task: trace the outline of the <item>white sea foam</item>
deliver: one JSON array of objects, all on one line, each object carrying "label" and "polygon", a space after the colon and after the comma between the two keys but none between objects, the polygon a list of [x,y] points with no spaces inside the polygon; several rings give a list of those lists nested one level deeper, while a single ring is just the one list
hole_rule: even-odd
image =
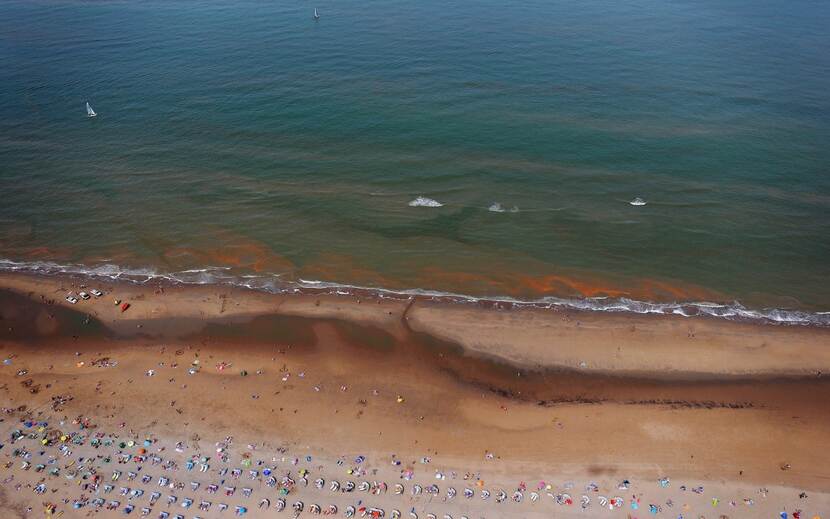
[{"label": "white sea foam", "polygon": [[405,298],[416,296],[465,303],[495,302],[506,303],[516,306],[531,306],[541,308],[560,308],[586,311],[693,316],[705,316],[735,320],[745,320],[776,324],[830,326],[830,311],[810,312],[788,309],[750,309],[737,302],[727,304],[708,302],[680,302],[662,303],[620,298],[595,297],[589,298],[564,298],[549,296],[534,300],[521,300],[509,297],[482,297],[425,289],[404,289],[396,290],[339,283],[329,281],[300,279],[293,281],[283,279],[279,273],[270,273],[234,275],[229,267],[209,267],[171,272],[160,272],[152,268],[127,268],[109,263],[93,266],[77,264],[60,264],[53,262],[22,262],[0,259],[0,271],[22,272],[49,275],[79,275],[91,278],[118,280],[142,284],[155,280],[164,280],[174,283],[199,285],[212,284],[237,286],[274,293],[293,293],[303,289],[325,290],[343,295],[352,294],[356,291],[370,292],[382,297]]},{"label": "white sea foam", "polygon": [[408,206],[415,207],[441,207],[444,205],[436,200],[426,197],[420,196],[415,199],[409,202]]},{"label": "white sea foam", "polygon": [[[492,212],[501,213],[507,212],[508,210],[498,202],[494,202],[491,206],[488,207],[488,211]],[[516,206],[511,207],[508,212],[514,213],[518,213],[520,209]]]}]

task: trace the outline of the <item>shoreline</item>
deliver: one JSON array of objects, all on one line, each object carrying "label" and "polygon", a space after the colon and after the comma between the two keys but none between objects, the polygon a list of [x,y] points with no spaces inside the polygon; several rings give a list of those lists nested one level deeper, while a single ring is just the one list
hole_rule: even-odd
[{"label": "shoreline", "polygon": [[[199,332],[209,320],[231,323],[269,315],[314,319],[331,319],[373,325],[398,338],[414,333],[452,344],[469,354],[531,371],[563,371],[672,380],[814,378],[830,373],[830,329],[808,326],[777,326],[699,317],[617,314],[489,305],[463,305],[420,298],[401,299],[308,291],[290,294],[273,294],[252,289],[214,285],[178,285],[171,283],[137,284],[129,282],[107,282],[82,277],[0,273],[0,287],[41,302],[49,301],[62,308],[88,314],[115,335],[127,337],[180,335]],[[85,285],[105,288],[105,296],[69,305],[62,296]],[[111,301],[115,297],[131,304],[129,311],[122,313]]]},{"label": "shoreline", "polygon": [[75,264],[63,265],[51,262],[19,262],[0,258],[0,274],[87,278],[104,283],[165,284],[169,286],[213,286],[255,290],[278,295],[293,294],[312,294],[345,295],[360,297],[400,299],[419,298],[439,303],[462,304],[497,308],[525,308],[555,311],[640,315],[695,317],[711,318],[739,322],[792,326],[830,327],[830,311],[817,311],[771,308],[754,309],[745,307],[737,302],[688,301],[678,302],[637,300],[629,297],[565,297],[547,296],[525,300],[507,296],[478,296],[420,288],[398,289],[354,285],[325,281],[298,279],[294,281],[282,280],[280,275],[248,275],[240,277],[223,274],[229,269],[225,267],[211,267],[167,273],[159,273],[152,269],[131,269],[109,264],[93,267]]}]

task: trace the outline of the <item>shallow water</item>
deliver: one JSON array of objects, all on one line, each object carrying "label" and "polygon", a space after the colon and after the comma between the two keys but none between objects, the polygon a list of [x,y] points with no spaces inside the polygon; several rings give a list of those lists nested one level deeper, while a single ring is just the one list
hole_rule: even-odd
[{"label": "shallow water", "polygon": [[[830,309],[830,91],[830,4],[801,1],[762,5],[747,1],[529,2],[518,9],[494,2],[461,3],[344,1],[317,3],[322,19],[311,20],[312,4],[277,2],[4,2],[0,8],[0,252],[5,268],[48,263],[112,275],[129,269],[137,278],[166,273],[191,282],[234,281],[272,290],[312,281],[521,299],[611,297],[597,305],[634,307],[626,301],[716,301],[756,309],[784,308],[814,313]],[[83,103],[88,100],[99,115],[86,119]],[[648,205],[631,207],[633,197],[643,197]]]}]

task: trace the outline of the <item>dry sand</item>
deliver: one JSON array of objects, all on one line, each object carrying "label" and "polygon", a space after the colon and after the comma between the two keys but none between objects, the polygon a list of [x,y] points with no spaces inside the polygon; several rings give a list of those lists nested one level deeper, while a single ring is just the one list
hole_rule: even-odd
[{"label": "dry sand", "polygon": [[[812,328],[752,325],[700,318],[663,318],[487,308],[479,306],[319,294],[275,295],[223,287],[181,287],[93,283],[88,280],[7,275],[0,277],[0,355],[12,362],[0,368],[0,397],[4,408],[27,407],[4,416],[1,442],[25,415],[64,421],[67,428],[78,415],[90,418],[103,431],[154,436],[168,443],[198,435],[209,445],[231,434],[239,445],[258,443],[263,452],[284,446],[292,456],[314,455],[315,469],[328,478],[344,472],[333,460],[362,454],[392,484],[399,469],[389,465],[393,453],[413,467],[424,485],[434,482],[434,470],[478,473],[489,487],[513,491],[520,482],[574,482],[578,496],[587,482],[596,482],[607,495],[636,494],[665,508],[658,516],[675,518],[688,505],[685,517],[770,517],[802,507],[805,517],[830,514],[830,457],[825,446],[830,435],[830,380],[820,374],[830,367],[830,331]],[[573,510],[544,501],[539,503],[471,504],[407,499],[397,505],[386,496],[383,506],[483,517],[599,516],[609,512]],[[43,498],[12,481],[1,486],[0,506],[20,511],[31,505],[39,517]],[[106,291],[105,297],[70,305],[62,301],[66,291],[84,282]],[[20,473],[17,459],[6,471],[31,484],[36,473]],[[74,397],[57,412],[48,405],[55,395]],[[704,496],[681,491],[680,484],[706,486]],[[118,361],[116,367],[95,367],[92,361],[106,357]],[[627,478],[634,483],[630,492],[615,491],[618,481]],[[112,303],[115,297],[132,305],[123,313]],[[655,480],[666,475],[673,483],[662,490]],[[58,502],[69,518],[82,513]],[[190,376],[186,370],[198,359],[200,372]],[[632,517],[651,517],[647,510],[631,511]],[[417,462],[426,455],[433,459],[428,466]],[[0,454],[11,457],[8,444]]]}]

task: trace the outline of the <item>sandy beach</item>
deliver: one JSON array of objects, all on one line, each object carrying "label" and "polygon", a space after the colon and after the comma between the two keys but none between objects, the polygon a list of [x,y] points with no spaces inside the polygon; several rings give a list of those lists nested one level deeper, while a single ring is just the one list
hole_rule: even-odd
[{"label": "sandy beach", "polygon": [[[341,517],[349,506],[364,507],[435,517],[732,517],[827,517],[830,511],[830,456],[825,449],[830,432],[830,329],[752,324],[717,319],[572,312],[429,300],[315,293],[277,295],[231,287],[117,283],[92,279],[4,274],[0,277],[2,434],[2,505],[8,517],[41,517],[47,503],[54,517],[118,516],[129,503],[154,518],[165,511],[172,517],[272,516],[281,496],[289,508],[298,500],[305,504],[300,516],[312,515],[311,505],[336,506]],[[105,295],[69,304],[63,296],[85,288],[99,288]],[[109,482],[115,469],[138,474],[134,481]],[[330,489],[332,481],[356,483],[354,493]],[[187,468],[187,461],[207,456],[209,469]],[[279,480],[287,476],[297,483],[269,485],[265,468]],[[211,483],[220,487],[217,495],[204,494]],[[53,429],[60,433],[43,445],[43,437]],[[154,490],[163,494],[152,506],[148,498]],[[158,485],[158,477],[168,477],[175,486]],[[118,465],[118,453],[128,453],[129,461]],[[242,470],[238,482],[225,468]],[[202,500],[213,502],[209,509],[197,510]],[[153,455],[164,458],[155,465],[145,458]],[[232,495],[222,493],[225,486],[238,487]],[[106,510],[111,500],[120,501],[116,510]]]}]

